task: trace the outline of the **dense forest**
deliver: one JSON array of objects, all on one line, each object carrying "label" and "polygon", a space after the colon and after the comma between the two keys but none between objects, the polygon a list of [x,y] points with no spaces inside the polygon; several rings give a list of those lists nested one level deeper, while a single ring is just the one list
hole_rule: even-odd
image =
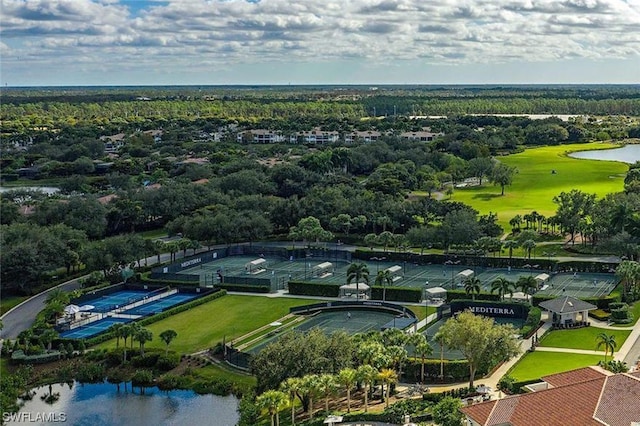
[{"label": "dense forest", "polygon": [[[528,146],[639,138],[640,88],[632,86],[532,87],[514,88],[325,87],[317,88],[137,88],[3,89],[0,111],[3,124],[1,138],[3,182],[10,185],[50,184],[61,190],[52,197],[29,191],[9,191],[0,197],[2,288],[29,293],[45,282],[59,266],[71,272],[81,265],[113,275],[122,266],[163,251],[187,250],[206,245],[296,237],[295,230],[305,219],[313,216],[331,239],[385,247],[475,251],[482,254],[501,250],[503,230],[494,214],[480,215],[471,207],[447,200],[447,192],[455,182],[473,178],[507,188],[515,172],[499,160]],[[583,235],[582,240],[632,259],[638,257],[640,242],[640,167],[632,167],[625,181],[625,192],[599,199],[579,191],[557,195],[558,213],[552,218],[514,218],[512,226],[518,246],[528,247],[542,234],[559,231]],[[326,144],[290,143],[255,144],[237,135],[253,129],[269,129],[287,134],[315,129],[337,132],[341,137]],[[182,234],[184,240],[169,247],[140,237],[141,230],[166,229],[171,235]],[[427,129],[440,135],[429,143],[401,138],[402,132]],[[346,142],[343,135],[356,131],[381,132],[378,140]],[[580,114],[570,119],[495,116],[485,114],[535,114]],[[116,148],[107,149],[119,134]]]}]

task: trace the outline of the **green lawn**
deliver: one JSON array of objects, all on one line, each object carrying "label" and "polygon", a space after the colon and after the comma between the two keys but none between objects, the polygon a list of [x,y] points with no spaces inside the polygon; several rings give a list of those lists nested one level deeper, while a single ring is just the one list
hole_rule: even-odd
[{"label": "green lawn", "polygon": [[597,364],[604,357],[596,355],[586,355],[567,353],[535,351],[526,355],[507,373],[518,381],[532,380],[540,378],[547,375],[558,373]]},{"label": "green lawn", "polygon": [[0,300],[0,315],[2,315],[23,301],[29,298],[29,296],[3,296]]},{"label": "green lawn", "polygon": [[210,380],[213,379],[224,379],[237,384],[246,386],[248,388],[252,388],[256,386],[256,379],[253,375],[245,374],[223,364],[214,364],[199,368],[193,370],[193,374],[198,377]]},{"label": "green lawn", "polygon": [[[164,343],[157,336],[164,330],[171,329],[175,330],[179,336],[171,343],[171,349],[181,353],[191,353],[211,347],[224,339],[230,340],[278,319],[289,313],[290,307],[314,303],[318,300],[311,300],[288,298],[272,298],[255,296],[228,295],[162,320],[146,327],[153,332],[154,338],[152,342],[148,343],[146,347],[165,347]],[[115,347],[115,339],[96,346],[100,348]]]},{"label": "green lawn", "polygon": [[[456,189],[451,199],[463,202],[472,206],[482,214],[497,212],[499,223],[509,231],[508,221],[517,214],[526,214],[534,210],[546,216],[552,216],[557,208],[551,199],[563,191],[569,191],[574,188],[589,193],[595,193],[600,197],[612,192],[620,192],[623,188],[623,178],[629,166],[622,163],[606,161],[576,159],[566,156],[566,152],[617,147],[618,145],[599,143],[590,143],[532,148],[520,153],[498,158],[502,163],[517,167],[519,172],[514,178],[512,185],[505,188],[505,196],[500,195],[500,187],[483,182],[483,187]],[[552,169],[557,173],[551,174]]]},{"label": "green lawn", "polygon": [[424,303],[423,305],[408,305],[409,309],[417,315],[418,321],[425,319],[427,315],[428,315],[432,314],[436,312],[436,308],[432,306],[427,307],[426,311]]},{"label": "green lawn", "polygon": [[[591,327],[569,330],[555,330],[547,333],[540,339],[540,346],[590,350],[596,350],[598,340],[597,339],[598,334],[605,333],[608,335],[614,335],[618,348],[620,348],[631,332],[630,330],[614,330]],[[604,351],[604,348],[599,349]]]}]

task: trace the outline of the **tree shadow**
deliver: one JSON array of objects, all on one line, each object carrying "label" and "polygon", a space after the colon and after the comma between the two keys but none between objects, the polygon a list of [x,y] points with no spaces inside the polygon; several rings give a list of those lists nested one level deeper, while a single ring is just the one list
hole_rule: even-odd
[{"label": "tree shadow", "polygon": [[477,193],[479,194],[475,194],[471,197],[474,199],[485,201],[490,201],[496,198],[499,198],[503,196],[501,194],[493,193]]}]

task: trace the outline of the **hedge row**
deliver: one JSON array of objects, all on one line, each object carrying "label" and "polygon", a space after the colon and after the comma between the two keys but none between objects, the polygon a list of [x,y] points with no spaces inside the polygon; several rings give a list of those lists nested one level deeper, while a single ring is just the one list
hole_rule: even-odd
[{"label": "hedge row", "polygon": [[605,311],[601,309],[596,309],[598,310],[589,311],[588,315],[591,317],[601,321],[608,321],[611,315],[610,313]]},{"label": "hedge row", "polygon": [[[454,300],[462,299],[469,300],[470,296],[466,291],[462,290],[447,290],[447,302]],[[500,301],[500,295],[491,293],[482,292],[474,295],[475,300],[496,301]]]},{"label": "hedge row", "polygon": [[228,291],[244,292],[253,293],[269,293],[271,289],[267,286],[251,285],[233,284],[224,283],[216,286]]},{"label": "hedge row", "polygon": [[542,312],[540,308],[536,307],[531,307],[524,325],[523,326],[520,331],[520,332],[524,339],[530,337],[540,324],[541,320],[541,314]]},{"label": "hedge row", "polygon": [[330,297],[338,297],[340,289],[338,285],[316,283],[299,281],[289,281],[288,288],[289,286],[289,294],[296,295]]},{"label": "hedge row", "polygon": [[[176,314],[211,301],[226,295],[226,290],[221,290],[175,307],[163,312],[143,319],[137,322],[141,325],[145,326],[156,322]],[[88,339],[87,338],[86,347],[93,346],[111,339],[114,337],[111,332],[106,332],[92,338]]]},{"label": "hedge row", "polygon": [[[448,360],[444,359],[443,366],[444,380],[447,382],[459,382],[469,380],[469,366],[467,360]],[[412,381],[419,382],[421,377],[421,360],[418,358],[409,358],[403,365],[403,370],[404,376],[403,381]],[[425,379],[427,383],[439,381],[441,364],[440,359],[425,359]],[[480,377],[487,372],[478,371],[475,377]]]},{"label": "hedge row", "polygon": [[386,295],[384,292],[384,287],[380,286],[375,286],[371,288],[371,298],[375,300],[383,300],[383,294],[385,294],[385,300],[391,302],[407,302],[420,303],[422,296],[422,289],[418,288],[400,287],[386,287]]}]

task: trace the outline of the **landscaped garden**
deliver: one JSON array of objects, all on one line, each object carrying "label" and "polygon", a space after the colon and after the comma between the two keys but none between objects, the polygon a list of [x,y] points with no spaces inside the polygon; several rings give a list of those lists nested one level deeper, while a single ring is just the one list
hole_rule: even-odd
[{"label": "landscaped garden", "polygon": [[522,358],[518,362],[508,374],[517,381],[525,381],[538,379],[544,376],[588,366],[597,365],[598,362],[603,360],[603,357],[599,355],[587,355],[559,352],[549,352],[537,351],[528,353]]}]

